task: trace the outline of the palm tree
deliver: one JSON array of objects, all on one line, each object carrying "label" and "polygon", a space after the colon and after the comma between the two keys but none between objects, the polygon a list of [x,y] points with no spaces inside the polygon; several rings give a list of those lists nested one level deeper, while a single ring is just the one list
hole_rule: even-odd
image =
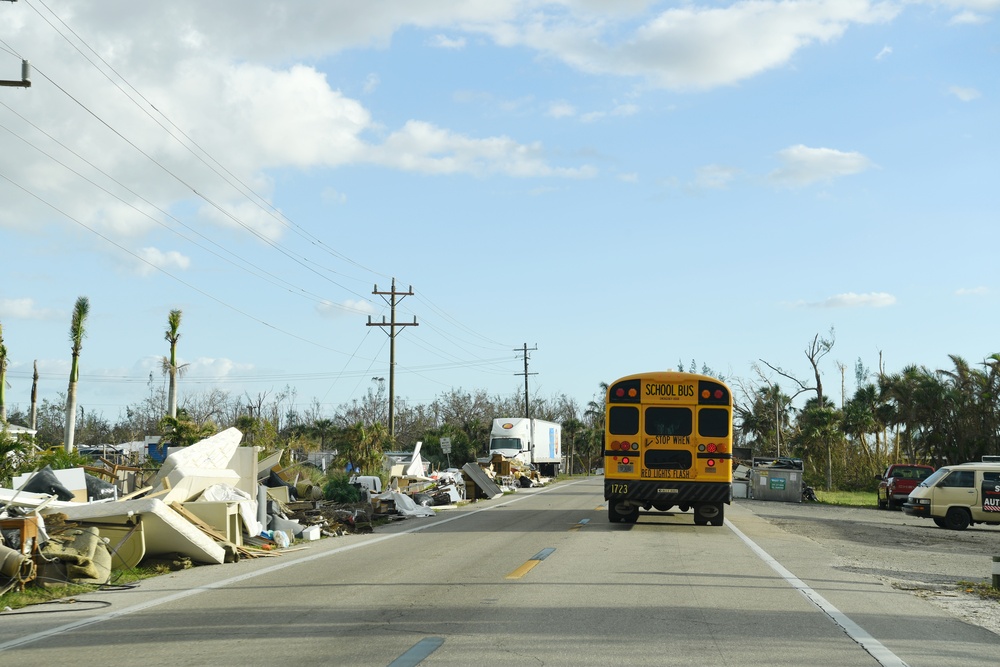
[{"label": "palm tree", "polygon": [[832,466],[834,441],[838,439],[839,431],[841,427],[842,413],[834,408],[823,407],[819,399],[810,399],[804,408],[799,419],[799,440],[805,448],[807,453],[814,453],[813,459],[817,458],[815,454],[825,454],[825,489],[829,492],[833,487],[833,470]]},{"label": "palm tree", "polygon": [[74,444],[77,398],[76,394],[79,375],[79,358],[82,347],[82,341],[86,334],[85,327],[87,317],[89,313],[89,298],[82,296],[77,299],[74,307],[71,322],[70,334],[72,361],[66,403],[65,450],[68,454],[73,452]]},{"label": "palm tree", "polygon": [[[880,447],[882,425],[879,421],[878,407],[879,403],[878,391],[874,384],[869,383],[858,388],[852,398],[848,401],[843,410],[844,416],[842,427],[845,435],[854,438],[859,451],[867,458],[873,471],[880,470],[885,460]],[[874,447],[870,448],[868,444],[868,436],[874,436]]]},{"label": "palm tree", "polygon": [[35,360],[33,364],[33,379],[31,393],[31,402],[29,414],[29,427],[34,431],[37,427],[37,419],[38,409],[37,394],[39,377],[37,360]]},{"label": "palm tree", "polygon": [[3,342],[2,327],[0,323],[0,424],[6,423],[7,418],[5,398],[6,382],[6,373],[8,361],[7,356],[7,350]]},{"label": "palm tree", "polygon": [[169,375],[168,406],[168,416],[177,419],[177,378],[184,373],[187,364],[178,367],[176,349],[180,335],[178,331],[181,322],[182,310],[173,309],[168,316],[168,328],[165,332],[165,340],[170,343],[170,356],[162,358],[162,366],[163,372]]}]

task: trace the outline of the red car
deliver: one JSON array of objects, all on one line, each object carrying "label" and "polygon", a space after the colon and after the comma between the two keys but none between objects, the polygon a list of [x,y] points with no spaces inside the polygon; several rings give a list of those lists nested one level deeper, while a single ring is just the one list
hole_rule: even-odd
[{"label": "red car", "polygon": [[917,485],[932,474],[935,470],[932,466],[913,464],[894,464],[887,467],[882,475],[875,475],[879,482],[877,493],[878,508],[893,510],[900,508]]}]

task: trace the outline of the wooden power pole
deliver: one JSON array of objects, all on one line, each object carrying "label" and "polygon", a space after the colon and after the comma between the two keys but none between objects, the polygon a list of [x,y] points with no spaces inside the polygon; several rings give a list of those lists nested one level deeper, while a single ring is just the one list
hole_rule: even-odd
[{"label": "wooden power pole", "polygon": [[396,321],[396,306],[403,297],[413,295],[412,286],[410,286],[407,292],[396,292],[395,279],[393,277],[390,291],[379,291],[377,283],[374,288],[373,294],[381,296],[390,305],[390,321],[386,322],[384,314],[381,322],[372,322],[369,315],[367,326],[375,326],[387,328],[390,341],[389,397],[388,413],[388,427],[390,438],[394,437],[394,406],[395,390],[394,386],[395,366],[395,340],[398,327],[418,326],[415,315],[412,322],[400,323]]},{"label": "wooden power pole", "polygon": [[528,375],[537,375],[537,373],[529,373],[528,368],[529,352],[538,350],[537,344],[532,348],[528,348],[526,342],[521,349],[515,348],[514,352],[521,352],[523,356],[524,366],[524,372],[515,374],[516,375],[523,375],[525,379],[525,396],[524,400],[525,410],[525,419],[530,418],[528,382]]}]

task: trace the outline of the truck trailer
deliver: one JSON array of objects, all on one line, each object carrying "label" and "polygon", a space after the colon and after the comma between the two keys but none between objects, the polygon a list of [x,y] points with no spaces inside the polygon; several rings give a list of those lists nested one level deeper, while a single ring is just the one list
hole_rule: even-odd
[{"label": "truck trailer", "polygon": [[557,477],[562,457],[561,444],[561,424],[530,418],[494,418],[489,445],[489,455],[500,454],[506,458],[515,459],[521,462],[534,465],[541,474],[550,477]]}]

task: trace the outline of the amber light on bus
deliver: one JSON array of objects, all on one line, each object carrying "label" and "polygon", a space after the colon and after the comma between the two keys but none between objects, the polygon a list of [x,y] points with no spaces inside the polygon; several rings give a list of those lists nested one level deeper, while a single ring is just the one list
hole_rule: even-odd
[{"label": "amber light on bus", "polygon": [[638,395],[638,391],[637,387],[627,387],[620,386],[615,389],[614,395],[618,398],[636,398]]},{"label": "amber light on bus", "polygon": [[724,391],[720,388],[716,388],[714,392],[707,389],[703,389],[701,393],[703,399],[714,398],[718,400],[722,399],[725,395]]},{"label": "amber light on bus", "polygon": [[611,448],[613,450],[638,450],[639,446],[637,442],[631,443],[627,441],[613,441]]}]

